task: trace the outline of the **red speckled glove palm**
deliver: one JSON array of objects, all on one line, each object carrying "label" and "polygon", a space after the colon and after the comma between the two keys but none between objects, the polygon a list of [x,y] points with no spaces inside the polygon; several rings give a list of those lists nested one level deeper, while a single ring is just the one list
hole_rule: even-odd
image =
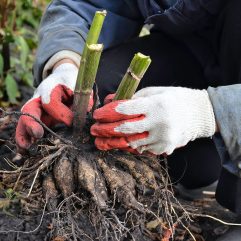
[{"label": "red speckled glove palm", "polygon": [[[96,136],[95,143],[96,147],[101,150],[105,150],[118,149],[136,154],[139,154],[139,152],[129,146],[129,142],[137,140],[140,138],[145,138],[147,134],[148,133],[143,133],[139,135],[122,136],[122,134],[121,133],[119,137],[115,132],[113,135],[112,127],[103,130],[103,125],[104,123],[108,123],[115,122],[118,118],[122,121],[119,123],[123,123],[125,119],[129,119],[131,117],[126,117],[122,115],[116,114],[114,111],[114,115],[109,116],[108,112],[111,108],[111,112],[119,103],[125,102],[125,100],[118,101],[112,102],[115,95],[116,94],[108,94],[104,100],[104,105],[108,105],[108,110],[106,113],[105,111],[99,115],[98,110],[94,112],[94,118],[97,122],[91,127],[91,135]],[[133,118],[136,117],[134,114]]]},{"label": "red speckled glove palm", "polygon": [[[74,90],[78,72],[78,68],[74,65],[69,63],[64,63],[66,64],[62,64],[55,69],[52,74],[47,77],[38,87],[35,92],[33,96],[22,108],[21,112],[30,114],[34,116],[39,119],[48,126],[52,126],[58,123],[63,123],[69,126],[72,124],[73,118],[73,113],[71,110],[73,99],[73,90]],[[21,116],[18,122],[15,138],[18,146],[22,149],[28,149],[35,140],[41,138],[44,133],[43,127],[32,118],[25,116]],[[91,97],[89,104],[89,111],[93,105],[93,100]]]}]

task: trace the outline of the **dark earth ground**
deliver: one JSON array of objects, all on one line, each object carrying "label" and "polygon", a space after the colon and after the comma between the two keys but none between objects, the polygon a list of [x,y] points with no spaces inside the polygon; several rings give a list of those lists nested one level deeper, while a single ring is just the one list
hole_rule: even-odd
[{"label": "dark earth ground", "polygon": [[[51,231],[51,214],[46,214],[43,220],[42,224],[39,229],[33,232],[39,225],[41,217],[41,214],[37,215],[25,216],[14,214],[14,210],[11,210],[12,214],[11,215],[5,212],[0,212],[0,241],[38,241],[51,240],[48,235]],[[198,218],[192,222],[189,228],[195,235],[196,241],[213,241],[219,236],[227,231],[229,227],[207,218]],[[204,202],[194,203],[189,203],[189,205],[196,206],[202,206],[203,213],[211,214],[226,221],[233,221],[233,215],[229,212],[225,210],[221,207],[213,200],[204,200]],[[177,235],[173,240],[192,240],[191,238],[187,239],[183,239],[183,237],[181,234]],[[16,230],[12,232],[1,233],[8,230]],[[28,232],[30,233],[22,233],[22,231]],[[142,237],[141,239],[136,241],[143,241]],[[62,241],[57,239],[53,241]],[[178,233],[182,233],[179,230]]]},{"label": "dark earth ground", "polygon": [[[49,240],[53,240],[50,238],[52,223],[53,213],[49,213],[46,211],[42,219],[42,210],[25,213],[27,212],[22,213],[21,206],[17,200],[13,200],[6,208],[2,208],[1,201],[5,196],[3,189],[1,186],[1,173],[0,176],[0,241],[12,241]],[[16,155],[16,149],[14,145],[14,133],[17,120],[13,118],[6,117],[0,120],[0,170],[7,170],[9,167],[6,161]],[[194,219],[189,226],[190,231],[194,234],[197,241],[214,241],[217,237],[226,232],[230,227],[212,219],[205,217],[192,218]],[[226,222],[234,222],[235,216],[234,214],[223,208],[216,202],[213,194],[207,196],[201,200],[191,201],[184,201],[177,192],[176,196],[181,203],[196,209],[195,213],[207,214],[213,216]],[[185,240],[194,240],[187,235],[187,232],[183,229],[176,232],[174,240],[178,241]],[[138,241],[144,241],[144,237],[142,235]],[[53,239],[56,241],[65,241],[62,239]],[[16,160],[16,165],[21,165],[17,159]]]}]

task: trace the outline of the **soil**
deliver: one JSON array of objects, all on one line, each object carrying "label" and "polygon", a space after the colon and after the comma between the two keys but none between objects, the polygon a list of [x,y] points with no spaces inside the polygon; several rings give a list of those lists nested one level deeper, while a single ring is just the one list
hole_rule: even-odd
[{"label": "soil", "polygon": [[[2,205],[1,201],[6,200],[6,191],[9,188],[5,185],[2,185],[2,177],[0,173],[0,207],[2,207],[0,214],[0,241],[29,240],[49,240],[58,241],[71,240],[73,239],[64,238],[64,235],[53,235],[53,228],[56,224],[56,214],[57,213],[45,210],[43,215],[43,209],[44,205],[43,198],[38,197],[38,201],[41,205],[35,205],[36,200],[22,200],[17,197],[11,197],[11,201],[6,205]],[[12,116],[7,116],[7,117],[0,119],[0,170],[12,170],[12,169],[7,160],[12,160],[14,165],[19,166],[23,165],[23,158],[18,155],[14,141],[14,134],[16,123],[16,119]],[[175,196],[181,204],[194,213],[205,214],[210,215],[227,222],[233,222],[236,216],[216,203],[214,196],[207,196],[202,199],[194,201],[189,201],[183,200],[177,192]],[[192,217],[192,221],[186,224],[197,240],[213,241],[228,230],[230,227],[207,217]],[[168,241],[161,238],[156,229],[147,236],[143,236],[143,233],[140,227],[137,227],[132,230],[132,234],[136,241],[148,241],[155,240]],[[192,240],[186,229],[180,225],[176,228],[173,240]],[[78,226],[90,233],[95,232],[91,227],[90,221],[82,216],[78,220]],[[32,149],[28,155],[34,157],[36,154],[36,150]],[[118,207],[117,213],[123,212],[122,207]],[[92,240],[86,237],[83,237],[77,240]],[[132,238],[127,236],[122,240],[133,240]],[[154,223],[149,223],[149,225],[157,226]],[[82,195],[90,195],[87,193],[82,193]],[[68,225],[64,223],[61,225]]]},{"label": "soil", "polygon": [[[54,240],[50,239],[51,234],[52,220],[53,214],[45,214],[45,215],[40,227],[35,231],[34,231],[40,224],[41,217],[42,213],[29,215],[20,215],[18,210],[9,210],[10,214],[4,211],[0,212],[0,241],[41,241]],[[228,231],[230,227],[226,225],[221,224],[215,221],[208,218],[197,218],[190,224],[189,229],[194,233],[198,241],[214,241],[218,237]],[[203,214],[205,213],[216,217],[229,222],[234,222],[234,215],[217,204],[214,199],[207,199],[198,203],[189,202],[188,205],[195,207],[199,207]],[[174,239],[179,241],[184,240],[191,240],[193,239],[183,237],[184,229],[178,231]],[[145,241],[145,240],[140,232],[139,237],[136,241]],[[54,241],[59,241],[57,239]]]}]

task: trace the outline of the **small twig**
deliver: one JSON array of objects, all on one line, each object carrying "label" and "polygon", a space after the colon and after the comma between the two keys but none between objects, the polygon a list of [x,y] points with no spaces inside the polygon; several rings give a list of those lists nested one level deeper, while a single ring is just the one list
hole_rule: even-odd
[{"label": "small twig", "polygon": [[19,117],[22,116],[27,116],[33,119],[45,129],[50,133],[61,140],[66,144],[72,145],[72,142],[62,137],[53,131],[47,126],[39,119],[32,115],[28,113],[24,113],[16,111],[14,111],[8,112],[4,110],[1,107],[0,110],[0,117],[2,118],[6,116],[14,115]]},{"label": "small twig", "polygon": [[15,191],[18,185],[20,179],[22,175],[22,172],[19,173],[21,174],[19,174],[17,179],[14,185],[13,190],[14,191]]},{"label": "small twig", "polygon": [[110,213],[113,217],[116,222],[117,226],[121,227],[119,228],[124,230],[127,231],[129,234],[130,230],[126,227],[124,226],[116,215],[112,210]]},{"label": "small twig", "polygon": [[37,168],[43,163],[45,162],[49,163],[49,159],[50,161],[54,158],[57,157],[61,154],[64,149],[68,147],[67,145],[64,145],[58,149],[58,151],[43,158],[33,165],[33,166],[26,168],[21,167],[16,170],[10,171],[4,170],[0,170],[0,174],[12,174],[22,172],[31,171]]},{"label": "small twig", "polygon": [[5,147],[10,151],[15,154],[17,153],[8,146],[9,145],[4,145],[4,147]]},{"label": "small twig", "polygon": [[38,176],[40,168],[38,168],[36,172],[35,176],[32,183],[28,194],[27,197],[29,197],[32,191],[34,185]]},{"label": "small twig", "polygon": [[182,225],[187,231],[193,240],[193,241],[197,241],[195,237],[192,233],[188,227],[186,227],[182,222]]},{"label": "small twig", "polygon": [[220,219],[210,215],[202,214],[198,214],[188,213],[190,216],[203,217],[209,218],[214,220],[225,225],[232,226],[241,226],[241,223],[238,223],[226,222]]},{"label": "small twig", "polygon": [[[66,147],[67,146],[62,146],[64,147],[61,147],[58,151],[53,154],[48,156],[45,158],[43,158],[44,162],[43,160],[42,165],[40,162],[38,163],[39,167],[38,166],[39,172],[40,172],[44,170],[46,168],[52,163],[53,159],[57,157],[62,154],[62,152]],[[27,176],[25,177],[21,180],[23,183],[31,177],[33,176],[34,172],[32,172]],[[39,165],[40,163],[41,165]],[[37,169],[37,166],[36,167]]]},{"label": "small twig", "polygon": [[23,169],[21,166],[20,168],[19,168],[16,170],[10,171],[4,170],[0,170],[0,174],[11,174],[18,173],[24,170]]},{"label": "small twig", "polygon": [[5,161],[11,168],[18,169],[18,167],[12,162],[6,158],[5,157],[3,158]]}]

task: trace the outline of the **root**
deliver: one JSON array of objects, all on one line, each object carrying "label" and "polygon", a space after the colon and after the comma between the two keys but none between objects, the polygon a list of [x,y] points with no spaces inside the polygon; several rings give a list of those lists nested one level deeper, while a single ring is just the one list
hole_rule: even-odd
[{"label": "root", "polygon": [[[134,156],[116,151],[103,153],[94,149],[89,136],[85,132],[86,140],[77,144],[78,148],[72,145],[61,143],[60,138],[56,139],[52,137],[40,140],[34,150],[34,155],[27,157],[22,167],[12,167],[13,171],[0,171],[3,185],[7,187],[14,187],[14,192],[19,193],[23,206],[29,213],[43,204],[43,199],[47,201],[47,207],[53,216],[53,228],[50,234],[53,241],[57,236],[66,240],[82,241],[93,240],[107,241],[142,240],[149,240],[163,240],[174,236],[175,227],[180,224],[186,227],[189,220],[188,214],[174,197],[165,164],[160,164],[159,158],[153,157]],[[154,229],[150,224],[156,223]]]},{"label": "root", "polygon": [[38,168],[35,175],[32,183],[28,194],[27,197],[29,197],[30,196],[32,191],[37,178],[38,178],[39,172],[39,168]]},{"label": "root", "polygon": [[144,210],[143,205],[138,202],[135,197],[136,192],[135,189],[135,182],[131,175],[123,171],[119,170],[115,168],[111,168],[106,164],[104,160],[99,158],[98,163],[102,169],[103,172],[107,182],[109,184],[112,194],[116,194],[118,199],[121,204],[123,203],[126,207],[133,209],[135,209],[139,211],[144,212]]},{"label": "root", "polygon": [[88,191],[92,196],[98,207],[102,208],[106,208],[107,206],[106,201],[107,203],[108,198],[106,185],[104,179],[99,171],[96,166],[94,160],[88,159],[83,156],[81,157],[82,156],[78,157],[78,180],[81,187]]},{"label": "root", "polygon": [[146,187],[151,189],[156,190],[158,187],[157,182],[156,182],[154,173],[150,167],[143,162],[137,159],[130,156],[126,157],[124,156],[117,156],[116,159],[122,163],[127,166],[131,174],[137,181],[141,185],[141,189],[143,189],[143,193],[145,194],[145,191]]},{"label": "root", "polygon": [[[70,147],[67,145],[63,145],[56,149],[57,150],[51,154],[52,153],[44,153],[46,156],[37,161],[35,157],[26,160],[23,167],[20,168],[16,170],[10,171],[0,171],[0,174],[2,174],[2,179],[4,184],[11,187],[15,184],[18,179],[18,183],[24,184],[27,183],[30,179],[36,175],[36,171],[39,170],[39,173],[41,173],[51,166],[55,159],[62,155],[63,151],[64,151]],[[19,173],[21,173],[21,177],[19,180]]]},{"label": "root", "polygon": [[74,186],[74,177],[73,166],[71,162],[68,158],[64,156],[55,163],[53,171],[54,175],[54,177],[59,188],[65,199],[66,198],[70,196],[71,196],[74,191],[75,187]]},{"label": "root", "polygon": [[56,210],[58,203],[58,199],[59,193],[56,187],[54,178],[52,174],[49,174],[45,177],[44,177],[42,185],[43,193],[43,194],[46,198],[47,202],[47,207],[49,211],[53,211]]}]

